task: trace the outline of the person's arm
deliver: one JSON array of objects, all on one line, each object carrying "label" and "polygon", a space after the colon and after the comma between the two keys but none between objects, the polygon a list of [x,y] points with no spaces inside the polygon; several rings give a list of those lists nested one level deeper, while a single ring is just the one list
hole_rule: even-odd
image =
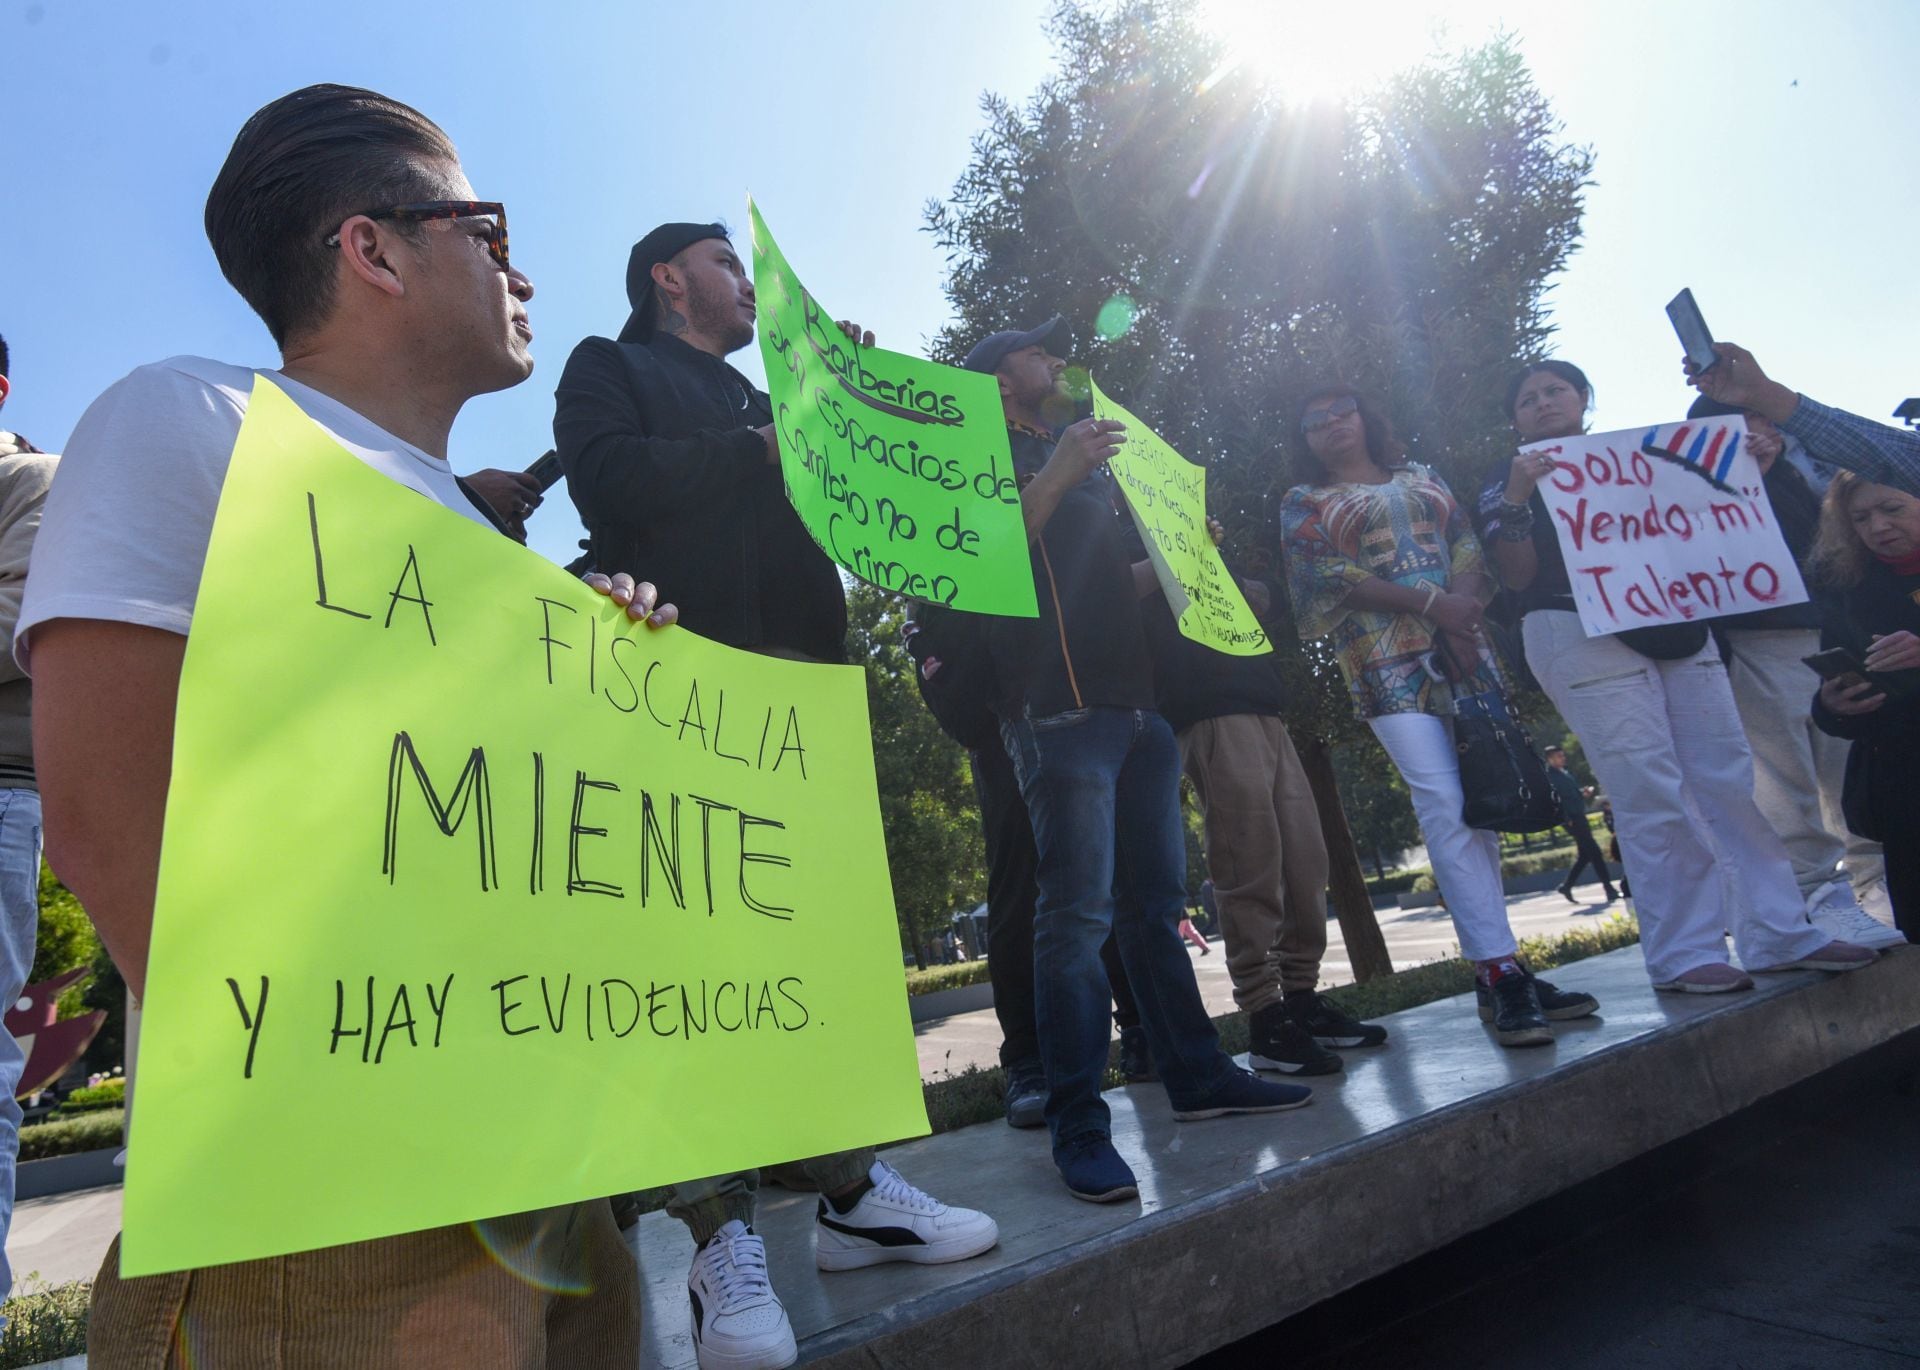
[{"label": "person's arm", "polygon": [[186,637],[165,630],[103,620],[54,619],[31,630],[35,698],[33,716],[34,745],[48,863],[81,902],[134,995],[143,996],[171,758],[177,690]]},{"label": "person's arm", "polygon": [[22,679],[24,674],[13,659],[11,647],[22,604],[30,554],[55,465],[55,458],[35,454],[11,458],[8,476],[0,492],[0,649],[0,684]]},{"label": "person's arm", "polygon": [[1813,458],[1852,470],[1870,480],[1920,495],[1920,434],[1883,424],[1819,403],[1768,377],[1749,351],[1729,342],[1714,345],[1721,361],[1706,371],[1697,371],[1690,362],[1684,363],[1690,384],[1717,401],[1761,414],[1801,442]]},{"label": "person's arm", "polygon": [[706,429],[672,440],[651,435],[628,378],[626,363],[617,345],[602,339],[587,339],[570,356],[556,391],[554,438],[573,501],[587,521],[631,521],[641,508],[657,515],[704,510],[732,501],[750,478],[765,468],[775,450],[759,430],[745,425],[735,429]]},{"label": "person's arm", "polygon": [[1524,453],[1516,455],[1509,467],[1507,481],[1496,493],[1490,489],[1482,497],[1479,511],[1483,548],[1503,584],[1516,591],[1530,588],[1539,573],[1538,555],[1533,537],[1535,514],[1530,502],[1539,482],[1553,467],[1552,458]]},{"label": "person's arm", "polygon": [[1036,540],[1068,491],[1119,452],[1124,440],[1125,425],[1117,421],[1087,418],[1066,428],[1044,465],[1022,492],[1023,518],[1029,542]]}]

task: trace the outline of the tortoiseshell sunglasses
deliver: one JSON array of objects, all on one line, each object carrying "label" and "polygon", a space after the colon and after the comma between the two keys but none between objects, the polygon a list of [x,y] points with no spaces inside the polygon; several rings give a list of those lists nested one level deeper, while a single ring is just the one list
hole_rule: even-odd
[{"label": "tortoiseshell sunglasses", "polygon": [[[508,233],[504,207],[500,202],[433,201],[360,211],[347,217],[365,217],[373,220],[390,219],[418,222],[483,217],[493,220],[486,228],[484,238],[491,256],[502,269],[509,269]],[[330,248],[339,246],[340,235],[338,228],[323,241]]]}]

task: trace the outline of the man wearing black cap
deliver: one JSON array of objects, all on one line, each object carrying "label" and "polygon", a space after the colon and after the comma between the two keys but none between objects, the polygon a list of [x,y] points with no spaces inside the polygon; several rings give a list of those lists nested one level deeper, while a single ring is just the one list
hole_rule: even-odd
[{"label": "man wearing black cap", "polygon": [[732,646],[827,661],[843,659],[846,622],[844,595],[837,570],[809,535],[784,494],[769,398],[723,359],[754,341],[754,289],[721,224],[675,223],[654,228],[632,250],[626,281],[632,313],[617,340],[590,336],[573,350],[557,388],[554,433],[570,494],[586,526],[596,567],[610,572],[645,564],[656,583],[687,586],[690,596],[677,595],[684,627]]},{"label": "man wearing black cap", "polygon": [[[587,528],[594,565],[605,573],[645,564],[660,582],[687,586],[676,598],[683,626],[731,646],[794,659],[837,662],[844,658],[845,600],[839,572],[807,532],[784,493],[770,399],[723,359],[755,340],[755,290],[721,223],[673,223],[655,228],[632,249],[626,281],[632,313],[617,340],[589,336],[571,355],[556,392],[555,439],[571,495]],[[789,1319],[768,1278],[764,1243],[752,1230],[758,1175],[746,1171],[677,1184],[668,1210],[688,1225],[698,1248],[688,1280],[697,1358],[703,1369],[751,1370],[789,1365],[798,1354]],[[997,1226],[985,1214],[941,1204],[864,1148],[803,1163],[822,1195],[816,1218],[816,1264],[823,1270],[851,1269],[888,1261],[943,1263],[978,1255],[997,1243]],[[844,321],[839,327],[868,346],[874,339]]]},{"label": "man wearing black cap", "polygon": [[1221,1050],[1175,928],[1185,903],[1185,844],[1178,794],[1180,758],[1172,732],[1154,707],[1154,682],[1140,600],[1158,588],[1150,564],[1130,555],[1105,463],[1120,450],[1125,426],[1110,420],[1071,420],[1072,406],[1060,383],[1066,365],[1046,345],[1060,326],[1058,317],[1033,330],[996,333],[975,345],[963,364],[998,378],[1031,548],[1040,617],[995,620],[993,634],[1002,735],[1031,818],[1039,861],[1034,943],[1037,1028],[1049,1091],[1045,1112],[1056,1162],[1070,1193],[1093,1202],[1109,1202],[1137,1194],[1135,1176],[1111,1143],[1109,1111],[1100,1094],[1110,1035],[1101,946],[1113,934],[1160,1074],[1179,1121],[1294,1108],[1311,1100],[1311,1090],[1242,1072]]}]

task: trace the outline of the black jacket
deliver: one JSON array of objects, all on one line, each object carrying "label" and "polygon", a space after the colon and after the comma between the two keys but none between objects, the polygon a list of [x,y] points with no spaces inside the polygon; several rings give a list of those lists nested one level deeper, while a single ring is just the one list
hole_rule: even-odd
[{"label": "black jacket", "polygon": [[[1816,698],[1812,710],[1815,725],[1830,735],[1852,741],[1843,784],[1842,808],[1848,827],[1858,835],[1885,843],[1920,842],[1920,788],[1914,785],[1911,772],[1920,752],[1920,671],[1908,670],[1875,677],[1889,695],[1885,704],[1871,714],[1836,716]],[[1920,635],[1920,576],[1901,575],[1874,561],[1861,582],[1846,593],[1839,615],[1829,620],[1822,633],[1823,648],[1845,647],[1863,656],[1872,636],[1906,630]]]},{"label": "black jacket", "polygon": [[648,579],[679,609],[681,624],[702,635],[739,648],[788,650],[824,660],[843,660],[846,619],[844,591],[837,569],[811,538],[786,497],[779,467],[768,463],[763,439],[753,430],[772,421],[770,400],[727,363],[664,333],[631,345],[591,336],[573,350],[556,391],[555,442],[573,500],[587,529],[596,569]]},{"label": "black jacket", "polygon": [[[1003,717],[1044,717],[1091,707],[1154,708],[1153,674],[1140,598],[1134,587],[1123,516],[1115,507],[1113,479],[1097,470],[1066,492],[1030,550],[1039,611],[1038,619],[993,618],[989,634],[997,690],[995,711]],[[1047,463],[1054,442],[1018,428],[1010,432],[1010,454],[1023,487]]]}]

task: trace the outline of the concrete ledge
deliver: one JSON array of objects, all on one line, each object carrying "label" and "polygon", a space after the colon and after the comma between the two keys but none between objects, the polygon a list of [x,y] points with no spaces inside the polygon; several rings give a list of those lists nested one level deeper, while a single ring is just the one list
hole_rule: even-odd
[{"label": "concrete ledge", "polygon": [[[762,1191],[759,1224],[807,1363],[834,1367],[1173,1366],[1239,1338],[1920,1026],[1920,951],[1903,947],[1856,974],[1766,976],[1753,994],[1701,997],[1654,996],[1637,947],[1556,971],[1554,981],[1597,994],[1602,1015],[1560,1026],[1553,1049],[1503,1051],[1475,1019],[1470,995],[1392,1016],[1388,1048],[1348,1052],[1345,1076],[1316,1081],[1316,1106],[1284,1115],[1176,1125],[1157,1085],[1112,1092],[1115,1142],[1142,1179],[1139,1203],[1095,1207],[1072,1200],[1057,1181],[1044,1136],[988,1124],[902,1146],[888,1155],[911,1178],[943,1199],[989,1210],[1001,1224],[1001,1246],[979,1259],[945,1267],[894,1266],[823,1276],[811,1268],[812,1197]],[[691,1366],[684,1281],[692,1247],[680,1225],[652,1214],[632,1234],[643,1263],[649,1364]]]},{"label": "concrete ledge", "polygon": [[116,1146],[19,1163],[16,1169],[15,1200],[30,1199],[80,1190],[122,1184],[125,1170],[113,1163],[122,1148]]},{"label": "concrete ledge", "polygon": [[981,981],[974,984],[923,994],[909,996],[910,1016],[914,1023],[926,1022],[992,1007],[995,1000],[991,981]]}]

